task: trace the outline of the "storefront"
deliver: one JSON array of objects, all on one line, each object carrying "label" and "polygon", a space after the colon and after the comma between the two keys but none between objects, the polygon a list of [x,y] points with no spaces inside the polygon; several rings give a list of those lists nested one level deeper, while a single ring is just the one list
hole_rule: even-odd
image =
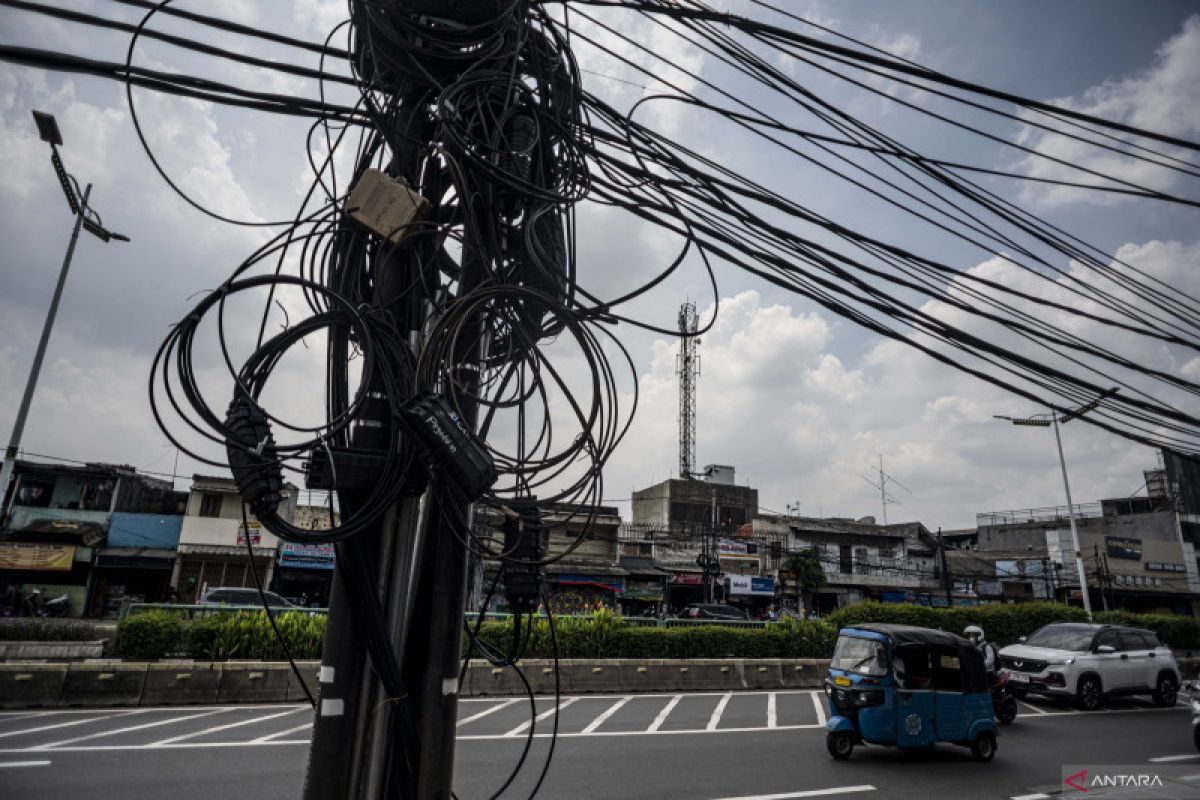
[{"label": "storefront", "polygon": [[321,608],[327,607],[336,561],[334,544],[299,544],[280,541],[273,590],[298,605]]},{"label": "storefront", "polygon": [[15,611],[20,611],[20,600],[35,589],[39,589],[44,600],[50,600],[65,594],[68,598],[70,617],[82,617],[86,607],[93,549],[89,547],[60,543],[0,542],[0,593],[10,586],[14,587]]},{"label": "storefront", "polygon": [[[697,569],[696,571],[684,570],[676,570],[670,577],[667,587],[668,614],[677,614],[689,605],[706,602],[703,572]],[[715,602],[718,598],[719,592],[714,591],[713,597]]]},{"label": "storefront", "polygon": [[128,603],[159,603],[168,601],[169,582],[177,552],[167,549],[105,547],[97,551],[94,574],[95,575],[88,616],[114,618],[119,616],[121,608]]},{"label": "storefront", "polygon": [[208,590],[220,587],[254,588],[256,584],[253,568],[264,587],[270,585],[274,569],[274,551],[259,547],[254,547],[254,561],[253,566],[245,548],[210,545],[181,545],[175,563],[174,577],[172,583],[177,592],[177,603],[194,604]]},{"label": "storefront", "polygon": [[746,609],[752,618],[763,616],[769,607],[775,605],[775,578],[754,575],[736,574],[727,574],[724,578],[727,602]]},{"label": "storefront", "polygon": [[[587,572],[558,572],[552,564],[547,570],[546,578],[551,607],[555,613],[565,615],[588,614],[601,609],[619,610],[618,601],[625,589],[625,570],[618,567],[589,566]],[[580,568],[564,564],[565,569]]]},{"label": "storefront", "polygon": [[628,572],[623,595],[620,600],[621,612],[627,616],[657,616],[662,612],[666,594],[666,582],[671,573],[656,566],[651,558],[636,556],[620,556],[620,566]]}]

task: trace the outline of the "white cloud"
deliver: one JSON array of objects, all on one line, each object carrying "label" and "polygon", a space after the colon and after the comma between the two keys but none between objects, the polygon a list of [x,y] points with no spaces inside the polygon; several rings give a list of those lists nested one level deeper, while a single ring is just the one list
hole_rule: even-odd
[{"label": "white cloud", "polygon": [[[1164,134],[1195,140],[1200,131],[1200,20],[1199,15],[1187,19],[1179,33],[1166,41],[1159,49],[1152,66],[1133,76],[1109,80],[1088,89],[1079,96],[1050,100],[1052,104]],[[1065,161],[1064,165],[1033,156],[1023,157],[1018,166],[1023,172],[1034,177],[1071,181],[1092,185],[1113,185],[1101,176],[1114,178],[1166,192],[1180,183],[1178,173],[1027,126],[1017,141],[1041,154]],[[1119,195],[1060,187],[1031,187],[1024,191],[1022,200],[1048,207],[1080,202],[1107,205],[1122,202]],[[1142,142],[1170,156],[1185,158],[1193,154],[1153,141]],[[1097,172],[1100,176],[1083,173],[1067,165],[1081,166]],[[1038,114],[1038,121],[1044,124],[1049,120]]]}]

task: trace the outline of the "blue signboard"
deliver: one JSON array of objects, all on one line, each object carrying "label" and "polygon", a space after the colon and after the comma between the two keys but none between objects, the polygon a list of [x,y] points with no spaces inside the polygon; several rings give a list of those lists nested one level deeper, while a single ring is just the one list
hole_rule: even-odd
[{"label": "blue signboard", "polygon": [[318,544],[312,545],[287,542],[281,542],[279,548],[279,567],[331,570],[334,568],[336,559],[334,545],[330,544]]},{"label": "blue signboard", "polygon": [[757,595],[773,595],[775,591],[775,582],[774,578],[766,577],[751,577],[751,593]]}]

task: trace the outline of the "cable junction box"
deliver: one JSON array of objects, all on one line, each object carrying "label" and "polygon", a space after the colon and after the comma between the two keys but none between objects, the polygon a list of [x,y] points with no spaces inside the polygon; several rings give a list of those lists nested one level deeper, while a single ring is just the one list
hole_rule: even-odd
[{"label": "cable junction box", "polygon": [[367,169],[352,189],[346,203],[347,210],[352,218],[367,228],[397,244],[401,242],[410,231],[411,226],[423,217],[429,206],[428,200],[410,188],[404,180],[392,177],[376,169]]}]

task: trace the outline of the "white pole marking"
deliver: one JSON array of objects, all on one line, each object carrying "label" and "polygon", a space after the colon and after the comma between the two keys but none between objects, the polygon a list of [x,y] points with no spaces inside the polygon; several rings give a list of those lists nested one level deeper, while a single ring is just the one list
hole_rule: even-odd
[{"label": "white pole marking", "polygon": [[767,711],[767,727],[773,729],[777,727],[777,705],[776,694],[773,692],[768,694]]},{"label": "white pole marking", "polygon": [[725,709],[733,693],[726,692],[721,698],[708,722],[706,730],[711,731],[716,730]]},{"label": "white pole marking", "polygon": [[263,716],[256,716],[248,719],[222,725],[207,728],[183,734],[151,743],[149,747],[157,747],[215,732],[261,722],[293,714],[302,709],[292,709]]},{"label": "white pole marking", "polygon": [[671,699],[659,713],[651,725],[646,731],[650,733],[657,732],[664,723],[671,712],[682,699],[682,695],[676,694]]},{"label": "white pole marking", "polygon": [[811,692],[810,696],[813,702],[819,725],[823,727],[827,721],[826,713],[824,703],[824,692]]},{"label": "white pole marking", "polygon": [[191,720],[225,712],[219,709],[211,711],[179,717],[175,717],[148,723],[95,733],[29,748],[33,751],[45,750],[86,740],[104,737]]},{"label": "white pole marking", "polygon": [[[573,697],[568,699],[556,707],[552,707],[546,711],[539,714],[535,717],[536,721],[540,722],[554,714],[556,710],[561,711],[576,702],[579,698]],[[521,733],[531,726],[532,721],[527,720],[515,728],[507,732],[504,736],[515,736]]]},{"label": "white pole marking", "polygon": [[483,711],[462,719],[457,722],[457,726],[459,727],[487,716],[493,713],[509,706],[519,701],[522,698],[511,698],[495,705]]},{"label": "white pole marking", "polygon": [[594,731],[633,698],[626,696],[619,701],[612,705],[597,717],[587,726],[580,732],[586,734]]}]

